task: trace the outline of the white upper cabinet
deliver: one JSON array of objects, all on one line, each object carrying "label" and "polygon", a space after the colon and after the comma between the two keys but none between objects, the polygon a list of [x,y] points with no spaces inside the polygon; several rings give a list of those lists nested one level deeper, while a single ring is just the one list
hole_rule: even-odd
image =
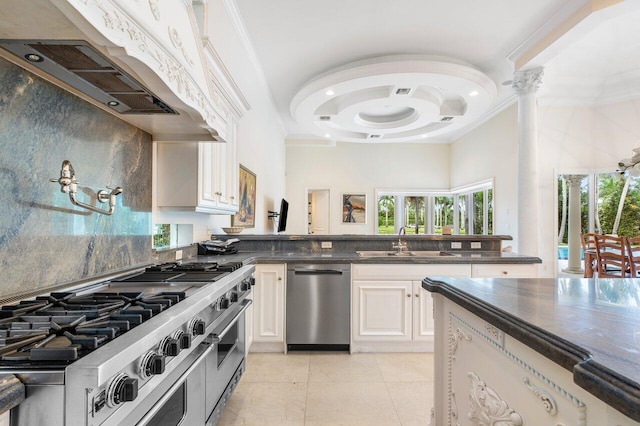
[{"label": "white upper cabinet", "polygon": [[157,143],[157,205],[159,209],[171,211],[192,211],[211,214],[235,214],[238,210],[238,166],[235,155],[236,150],[235,141],[235,127],[234,121],[228,131],[229,137],[226,143],[199,142],[195,143]]}]

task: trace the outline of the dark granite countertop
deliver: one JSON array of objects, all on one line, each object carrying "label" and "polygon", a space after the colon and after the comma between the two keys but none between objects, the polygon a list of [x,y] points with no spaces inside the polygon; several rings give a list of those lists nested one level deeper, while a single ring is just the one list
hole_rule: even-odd
[{"label": "dark granite countertop", "polygon": [[502,330],[573,373],[574,382],[589,392],[634,420],[640,421],[640,279],[473,279],[438,277],[427,277],[422,284],[426,290],[439,293]]},{"label": "dark granite countertop", "polygon": [[364,258],[353,252],[324,252],[320,253],[298,252],[240,252],[236,254],[227,256],[205,255],[198,256],[197,261],[213,261],[222,263],[230,261],[241,261],[246,264],[261,263],[352,263],[375,264],[385,263],[394,264],[528,264],[541,263],[540,258],[496,251],[479,251],[475,252],[456,251],[454,256],[421,257],[401,256],[372,257]]}]

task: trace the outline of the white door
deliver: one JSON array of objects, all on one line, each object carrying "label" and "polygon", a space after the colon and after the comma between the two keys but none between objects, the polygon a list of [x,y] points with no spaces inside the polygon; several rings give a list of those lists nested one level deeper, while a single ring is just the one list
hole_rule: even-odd
[{"label": "white door", "polygon": [[310,234],[321,235],[328,235],[330,231],[329,227],[330,221],[329,222],[330,214],[329,212],[330,206],[329,202],[330,198],[330,189],[321,189],[319,190],[308,190],[309,210],[308,227]]}]

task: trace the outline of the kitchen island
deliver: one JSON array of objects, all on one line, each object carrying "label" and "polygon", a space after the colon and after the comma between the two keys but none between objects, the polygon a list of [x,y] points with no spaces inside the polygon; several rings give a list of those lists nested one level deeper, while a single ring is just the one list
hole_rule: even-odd
[{"label": "kitchen island", "polygon": [[489,424],[499,420],[505,425],[547,424],[586,425],[637,425],[640,417],[640,279],[483,279],[428,277],[423,282],[423,288],[434,294],[436,363],[434,425],[456,425]]}]

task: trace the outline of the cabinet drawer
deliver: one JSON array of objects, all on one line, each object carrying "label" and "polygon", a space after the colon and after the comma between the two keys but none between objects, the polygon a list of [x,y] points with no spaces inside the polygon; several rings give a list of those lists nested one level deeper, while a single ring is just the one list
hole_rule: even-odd
[{"label": "cabinet drawer", "polygon": [[485,278],[497,278],[501,277],[508,278],[533,278],[537,277],[537,265],[533,264],[477,264],[472,266],[472,277]]},{"label": "cabinet drawer", "polygon": [[379,280],[421,280],[428,276],[471,277],[471,265],[465,264],[367,264],[354,264],[352,271],[352,279]]}]

